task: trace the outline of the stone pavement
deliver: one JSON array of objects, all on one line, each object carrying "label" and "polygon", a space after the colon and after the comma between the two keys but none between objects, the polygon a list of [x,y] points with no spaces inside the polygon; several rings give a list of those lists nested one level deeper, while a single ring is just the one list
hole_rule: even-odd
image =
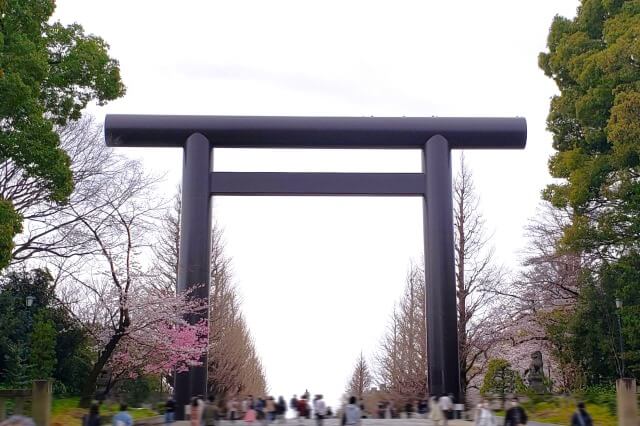
[{"label": "stone pavement", "polygon": [[[435,424],[431,420],[423,419],[363,419],[362,426],[434,426]],[[315,420],[305,420],[301,422],[295,419],[288,419],[285,424],[276,422],[268,424],[271,426],[316,426]],[[450,420],[447,426],[472,426],[474,422],[459,420]],[[219,426],[244,426],[247,424],[242,421],[237,421],[233,423],[229,421],[221,421]],[[327,419],[323,422],[323,426],[340,426],[339,418]],[[526,426],[554,426],[552,425],[533,422],[529,422]],[[173,426],[191,426],[188,421],[174,423]],[[503,420],[498,417],[498,425],[501,425]],[[260,423],[256,422],[253,426],[260,426]]]}]

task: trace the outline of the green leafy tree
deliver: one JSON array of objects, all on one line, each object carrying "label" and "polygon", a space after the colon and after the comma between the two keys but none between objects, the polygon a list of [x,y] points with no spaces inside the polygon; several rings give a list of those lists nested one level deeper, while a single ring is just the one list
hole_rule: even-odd
[{"label": "green leafy tree", "polygon": [[[50,20],[55,8],[55,0],[0,0],[0,161],[13,163],[26,175],[36,178],[36,183],[51,201],[61,203],[66,201],[73,189],[73,182],[69,158],[59,146],[59,138],[53,127],[78,119],[89,102],[95,100],[100,104],[123,96],[125,89],[121,81],[118,62],[107,55],[108,45],[99,37],[85,34],[83,28],[77,24],[66,26]],[[0,269],[8,264],[13,238],[21,229],[21,219],[14,209],[15,199],[0,199]]]},{"label": "green leafy tree", "polygon": [[507,360],[499,358],[489,360],[486,373],[480,391],[483,396],[488,396],[495,395],[499,397],[503,408],[507,394],[515,392],[517,387],[518,375],[511,367],[511,365]]},{"label": "green leafy tree", "polygon": [[45,313],[42,310],[36,317],[32,331],[29,337],[30,351],[31,378],[36,379],[48,379],[52,377],[54,372],[57,361],[56,356],[56,331],[53,321],[47,318]]},{"label": "green leafy tree", "polygon": [[[561,93],[552,99],[547,128],[553,133],[555,154],[549,162],[550,173],[563,181],[549,185],[543,193],[544,199],[572,213],[558,245],[559,253],[571,253],[585,263],[578,279],[576,303],[562,314],[563,320],[547,330],[567,363],[579,365],[585,384],[606,384],[622,373],[623,360],[626,365],[626,374],[637,374],[640,361],[640,337],[637,332],[640,297],[638,293],[640,237],[640,42],[640,0],[582,0],[574,19],[555,17],[548,36],[548,51],[540,54],[539,62],[546,75],[554,79]],[[621,354],[618,339],[619,327],[626,344]],[[623,298],[624,307],[616,313],[615,297]],[[618,326],[618,313],[622,326]]]},{"label": "green leafy tree", "polygon": [[[601,267],[598,274],[586,280],[573,316],[567,323],[563,334],[564,344],[583,369],[587,385],[606,385],[624,374],[636,377],[640,372],[640,285],[640,254],[632,253],[611,264],[606,264]],[[616,297],[623,301],[623,307],[618,311],[615,304]],[[623,334],[624,352],[619,345],[619,333]],[[618,314],[621,318],[618,324]]]},{"label": "green leafy tree", "polygon": [[582,0],[575,18],[570,20],[556,15],[547,38],[548,52],[540,54],[539,63],[546,75],[554,79],[561,93],[552,99],[547,124],[553,135],[555,154],[548,163],[552,176],[565,180],[548,186],[543,196],[557,206],[570,206],[574,213],[572,222],[565,231],[562,243],[569,248],[599,253],[604,258],[614,257],[622,251],[638,246],[640,231],[640,64],[640,0]]},{"label": "green leafy tree", "polygon": [[[92,358],[87,334],[82,325],[77,322],[66,307],[56,299],[52,277],[46,270],[37,269],[30,271],[11,271],[0,280],[0,385],[11,385],[19,378],[52,377],[56,382],[57,389],[64,389],[71,394],[78,394],[87,377]],[[34,297],[33,307],[27,307],[25,301],[27,296]],[[51,358],[53,348],[55,355],[55,363]],[[52,333],[49,326],[54,327]]]},{"label": "green leafy tree", "polygon": [[154,382],[156,382],[153,377],[141,375],[134,378],[129,378],[122,381],[118,388],[119,393],[124,396],[125,401],[132,406],[138,407],[143,403],[148,402],[154,387]]},{"label": "green leafy tree", "polygon": [[10,263],[12,250],[14,246],[13,239],[14,236],[22,231],[22,218],[20,214],[16,212],[11,202],[4,199],[0,198],[0,268],[3,268]]}]

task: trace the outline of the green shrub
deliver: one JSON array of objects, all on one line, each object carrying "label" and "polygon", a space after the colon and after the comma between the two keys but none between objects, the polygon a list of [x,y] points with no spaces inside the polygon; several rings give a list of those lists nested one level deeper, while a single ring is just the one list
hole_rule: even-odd
[{"label": "green shrub", "polygon": [[611,414],[615,414],[617,402],[616,399],[616,391],[614,385],[595,385],[588,387],[578,394],[585,402],[600,406],[605,406]]},{"label": "green shrub", "polygon": [[141,404],[149,401],[152,390],[152,384],[150,378],[146,376],[139,376],[134,379],[127,379],[121,382],[119,386],[119,392],[124,396],[124,400],[130,407],[139,407]]}]

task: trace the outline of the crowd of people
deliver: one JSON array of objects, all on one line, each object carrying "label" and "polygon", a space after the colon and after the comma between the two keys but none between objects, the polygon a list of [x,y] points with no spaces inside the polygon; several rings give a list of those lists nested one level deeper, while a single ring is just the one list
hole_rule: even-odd
[{"label": "crowd of people", "polygon": [[[288,404],[282,395],[276,399],[272,396],[256,397],[249,395],[245,398],[231,398],[224,404],[218,403],[211,395],[206,403],[202,397],[194,397],[187,412],[192,426],[215,426],[219,420],[225,419],[234,422],[238,420],[242,420],[249,424],[258,423],[265,425],[275,422],[284,424],[287,412],[290,408],[296,413],[295,417],[301,421],[305,419],[310,419],[313,414],[319,426],[322,426],[322,422],[325,417],[333,415],[331,408],[326,406],[322,395],[316,395],[311,402],[309,393],[305,393],[299,399],[295,394]],[[165,404],[165,424],[169,425],[174,422],[176,406],[175,402],[171,397]]]},{"label": "crowd of people", "polygon": [[[277,400],[272,397],[256,398],[250,395],[240,400],[233,398],[227,401],[224,414],[211,397],[206,404],[199,398],[193,398],[190,414],[191,426],[216,426],[219,419],[226,419],[234,422],[241,419],[249,425],[257,422],[263,426],[273,422],[284,423],[287,411],[294,411],[294,417],[299,425],[305,424],[305,420],[314,419],[317,426],[323,426],[324,419],[333,417],[337,414],[326,404],[322,395],[318,394],[312,400],[306,391],[300,398],[294,395],[287,404],[281,395]],[[453,395],[441,395],[405,403],[403,407],[405,417],[429,418],[437,426],[448,426],[448,421],[455,418]],[[341,426],[359,426],[368,415],[363,401],[351,396],[339,415]],[[522,426],[527,424],[528,419],[525,409],[519,404],[518,397],[510,399],[504,419],[504,426]],[[488,401],[484,400],[473,411],[474,426],[498,426],[498,421]],[[377,419],[392,419],[401,417],[393,401],[382,400],[377,403]],[[593,426],[593,422],[583,403],[579,403],[571,419],[571,426]],[[167,407],[172,413],[175,406],[174,400],[168,400]]]}]

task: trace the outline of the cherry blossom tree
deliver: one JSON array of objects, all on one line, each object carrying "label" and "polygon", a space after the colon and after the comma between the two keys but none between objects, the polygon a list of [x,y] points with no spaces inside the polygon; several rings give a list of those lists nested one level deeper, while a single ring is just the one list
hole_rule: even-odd
[{"label": "cherry blossom tree", "polygon": [[[44,233],[40,240],[47,248],[33,242],[18,247],[32,247],[25,250],[33,260],[42,259],[55,274],[56,289],[61,298],[92,337],[95,349],[95,360],[82,391],[80,405],[87,406],[95,394],[97,380],[106,368],[113,371],[110,388],[117,379],[147,372],[167,372],[172,368],[182,368],[198,359],[206,348],[207,323],[190,326],[182,318],[203,308],[205,301],[192,301],[189,295],[178,296],[171,292],[163,292],[148,285],[152,275],[144,260],[151,251],[159,218],[166,204],[156,191],[158,179],[146,173],[138,162],[128,160],[124,163],[108,156],[113,161],[106,166],[109,173],[98,173],[92,183],[78,186],[83,192],[81,202],[71,203],[51,216],[45,216],[41,225]],[[83,246],[81,250],[66,248],[77,243]],[[61,226],[57,226],[59,217],[64,219]],[[95,150],[108,149],[103,144]]]},{"label": "cherry blossom tree", "polygon": [[542,352],[544,357],[546,374],[551,376],[558,390],[571,390],[581,386],[582,379],[579,367],[571,355],[561,343],[562,339],[553,338],[554,333],[563,333],[564,327],[573,313],[581,291],[581,276],[594,269],[598,262],[597,257],[573,251],[559,249],[559,244],[572,217],[571,209],[558,209],[545,202],[540,207],[536,215],[527,226],[526,233],[529,243],[526,250],[521,270],[512,282],[510,288],[504,290],[506,311],[511,312],[508,324],[505,328],[506,342],[504,347],[507,359],[522,371],[529,364],[531,353],[538,350]]},{"label": "cherry blossom tree", "polygon": [[[208,338],[208,325],[205,320],[193,325],[188,323],[185,318],[206,309],[206,303],[192,298],[189,293],[175,294],[154,289],[142,288],[130,293],[129,314],[133,320],[120,340],[107,365],[111,373],[111,383],[105,392],[122,378],[134,378],[140,374],[169,375],[175,371],[180,372],[188,370],[189,366],[199,365],[202,354],[207,350]],[[99,346],[105,347],[113,336],[112,331],[108,326],[99,330]],[[101,308],[111,312],[118,301],[117,292],[112,291],[110,300]]]}]

